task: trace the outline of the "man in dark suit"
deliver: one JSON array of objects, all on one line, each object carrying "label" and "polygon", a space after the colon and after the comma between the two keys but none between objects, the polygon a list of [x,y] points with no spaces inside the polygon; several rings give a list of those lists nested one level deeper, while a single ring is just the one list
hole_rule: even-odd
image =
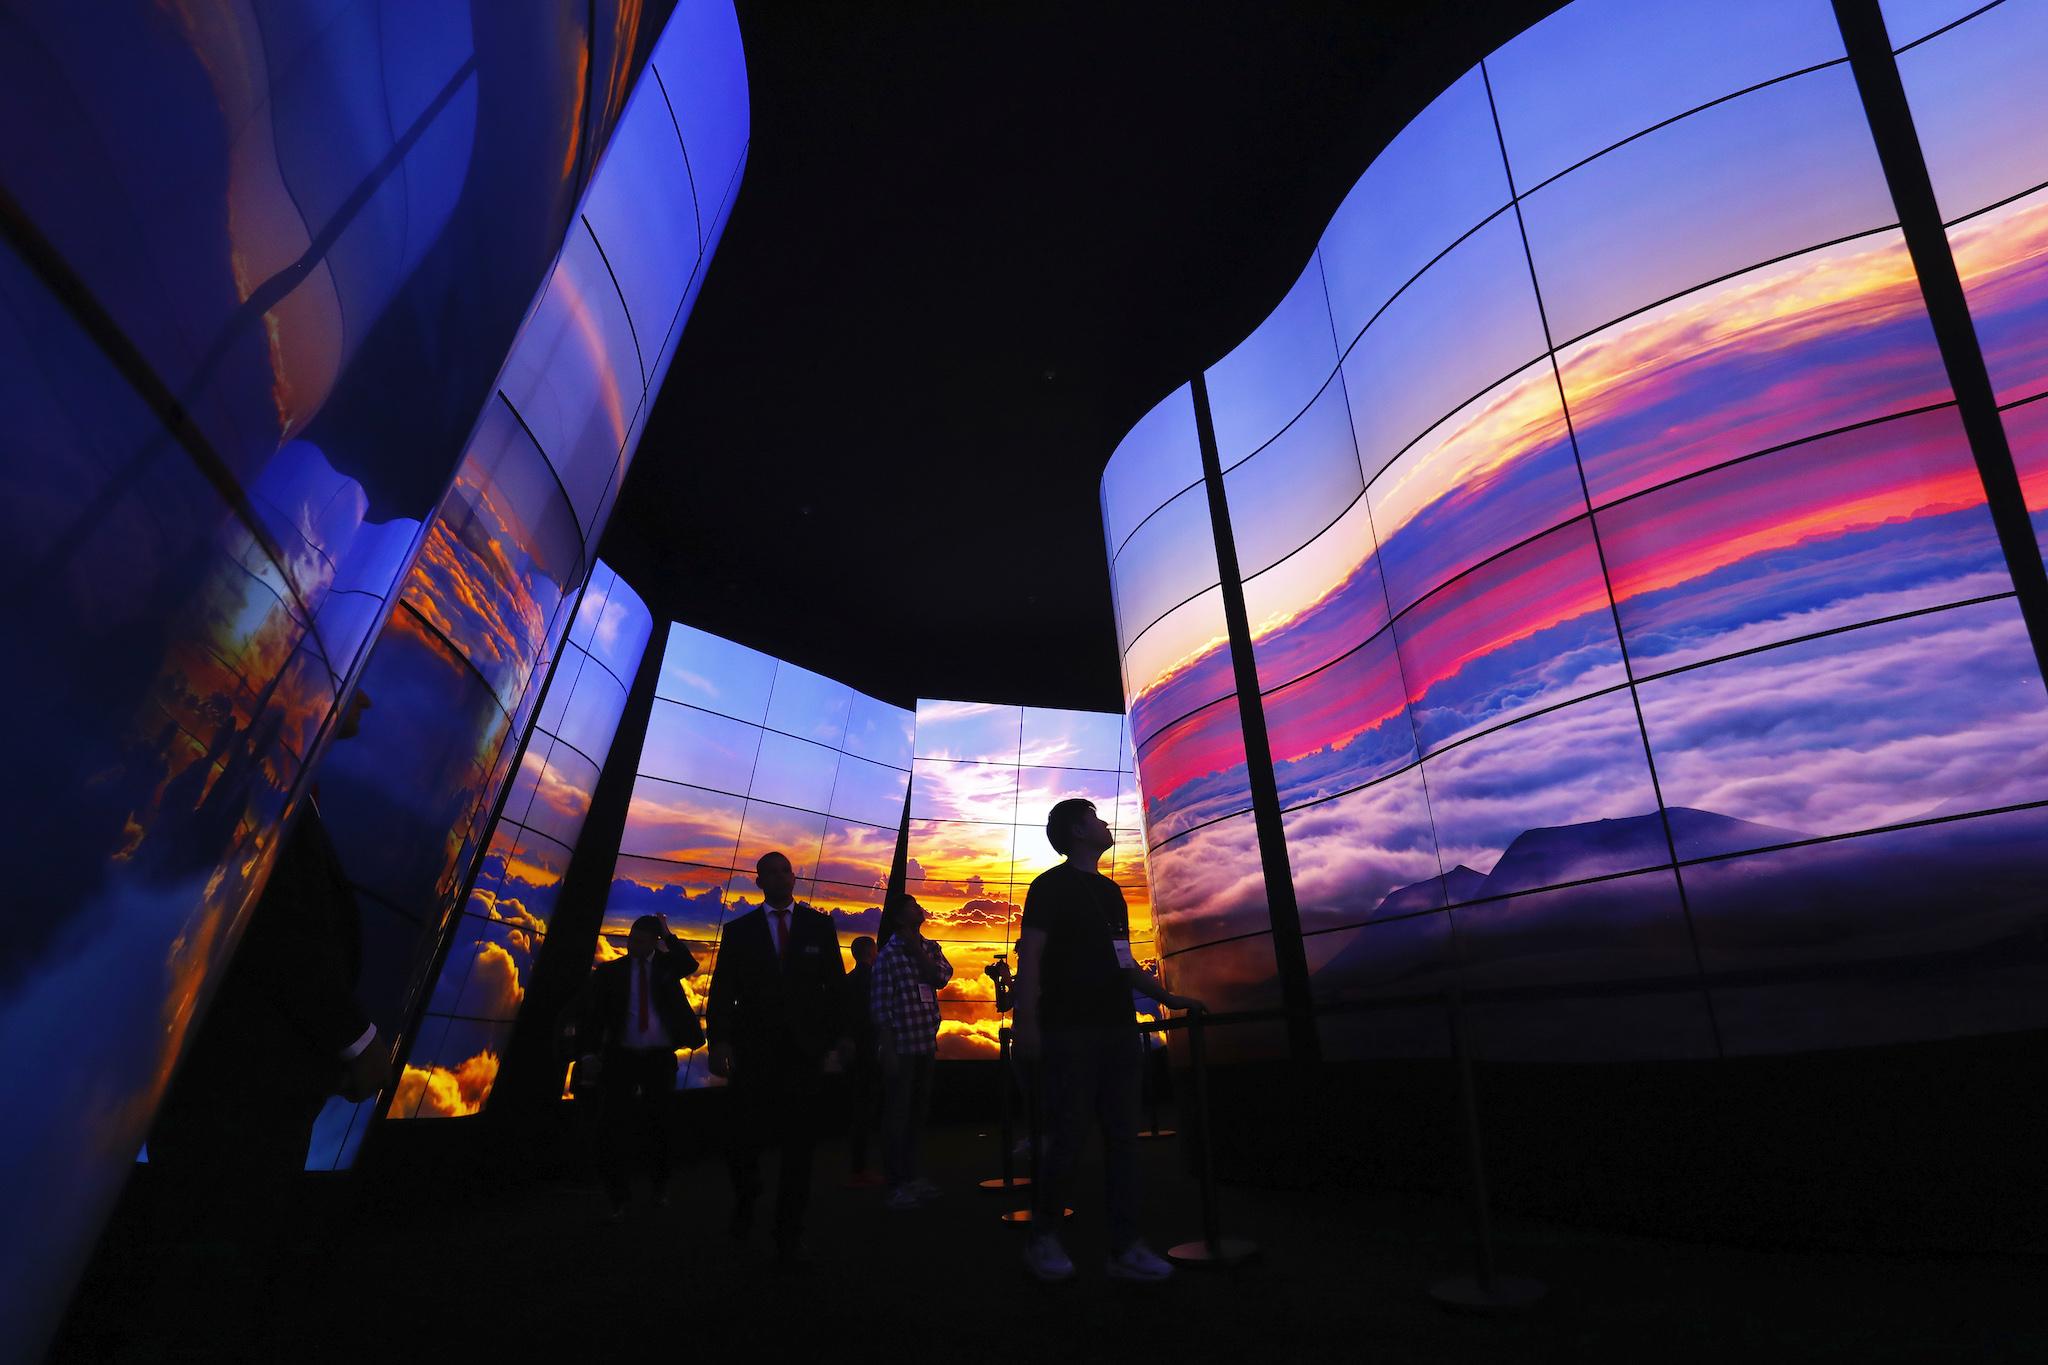
[{"label": "man in dark suit", "polygon": [[816,1117],[825,1057],[836,1046],[846,1053],[842,1019],[844,968],[831,917],[794,900],[795,876],[788,857],[773,851],[758,860],[755,880],[765,904],[728,924],[722,935],[706,1007],[711,1072],[730,1081],[732,1130],[729,1158],[736,1199],[730,1229],[740,1239],[749,1236],[760,1185],[760,1149],[773,1144],[779,1152],[773,1233],[778,1263],[791,1270],[805,1267],[800,1237],[813,1174]]},{"label": "man in dark suit", "polygon": [[676,1049],[699,1047],[704,1038],[681,982],[695,972],[698,963],[657,915],[637,918],[629,932],[627,954],[595,968],[588,984],[576,1034],[583,1077],[595,1071],[600,1090],[600,1160],[612,1221],[622,1218],[629,1194],[629,1149],[636,1118],[645,1133],[655,1203],[666,1207],[669,1164],[665,1117],[676,1074]]}]

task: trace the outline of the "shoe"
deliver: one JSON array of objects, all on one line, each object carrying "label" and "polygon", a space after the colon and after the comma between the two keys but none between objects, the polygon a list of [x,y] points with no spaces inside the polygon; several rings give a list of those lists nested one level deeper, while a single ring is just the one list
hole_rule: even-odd
[{"label": "shoe", "polygon": [[1170,1278],[1173,1273],[1173,1264],[1156,1255],[1140,1241],[1132,1243],[1121,1252],[1108,1258],[1105,1269],[1109,1278],[1139,1282],[1159,1282]]},{"label": "shoe", "polygon": [[925,1202],[938,1198],[942,1193],[939,1187],[929,1180],[919,1177],[907,1181],[903,1187],[913,1193],[920,1202]]},{"label": "shoe", "polygon": [[905,1211],[917,1208],[924,1200],[913,1184],[906,1183],[891,1190],[885,1200],[885,1208],[890,1211]]},{"label": "shoe", "polygon": [[1073,1278],[1074,1265],[1055,1236],[1048,1234],[1034,1234],[1027,1243],[1024,1259],[1027,1270],[1038,1280],[1047,1283],[1060,1282]]}]

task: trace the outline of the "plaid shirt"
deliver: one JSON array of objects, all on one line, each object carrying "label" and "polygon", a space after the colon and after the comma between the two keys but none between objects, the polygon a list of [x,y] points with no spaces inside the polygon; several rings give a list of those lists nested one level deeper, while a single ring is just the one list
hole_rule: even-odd
[{"label": "plaid shirt", "polygon": [[932,1055],[935,1051],[940,1015],[935,992],[952,978],[953,969],[937,943],[924,939],[924,953],[916,956],[907,946],[907,935],[896,935],[883,945],[874,963],[870,998],[872,1015],[878,1033],[892,1041],[894,1052],[906,1055]]}]

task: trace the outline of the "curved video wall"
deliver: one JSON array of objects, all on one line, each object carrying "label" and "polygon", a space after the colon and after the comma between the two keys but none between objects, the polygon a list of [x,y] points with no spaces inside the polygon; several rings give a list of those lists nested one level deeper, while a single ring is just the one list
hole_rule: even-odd
[{"label": "curved video wall", "polygon": [[[398,601],[363,670],[359,691],[372,701],[355,738],[333,746],[320,767],[323,813],[362,910],[362,1001],[381,1031],[424,1067],[469,1066],[468,1096],[483,1100],[481,1052],[446,1058],[448,1019],[432,1020],[436,1038],[413,1034],[438,955],[461,961],[459,909],[485,865],[489,824],[529,738],[543,691],[583,594],[604,589],[591,559],[731,209],[747,141],[748,115],[737,21],[729,4],[698,0],[679,6],[655,43],[528,316],[512,343],[443,503],[429,524]],[[317,1169],[347,1164],[372,1115],[423,1097],[408,1087],[357,1107],[331,1100],[308,1161]]]},{"label": "curved video wall", "polygon": [[[1296,888],[1312,1006],[1331,1055],[1417,1055],[1446,1047],[1441,992],[1462,987],[1485,1055],[1540,1060],[1689,1057],[1821,1048],[2032,1027],[2048,1022],[2040,936],[2048,862],[2048,700],[1979,475],[1963,424],[1833,10],[1822,0],[1657,4],[1577,0],[1487,58],[1408,124],[1348,194],[1294,287],[1250,337],[1134,427],[1106,467],[1101,492],[1162,949],[1176,988],[1242,1009],[1283,1003],[1260,870],[1279,860]],[[2047,157],[2037,76],[2048,42],[2048,5],[2011,0],[1988,7],[1887,4],[1902,72],[2032,508],[2048,506],[2041,422]],[[1285,847],[1259,845],[1245,754],[1247,716],[1268,741]],[[1258,697],[1238,696],[1232,644],[1256,666]],[[1225,624],[1233,591],[1245,606],[1240,639]]]},{"label": "curved video wall", "polygon": [[[1117,839],[1098,867],[1122,888],[1129,913],[1117,936],[1127,941],[1133,962],[1150,965],[1155,955],[1138,794],[1127,721],[1120,714],[921,699],[917,706],[915,754],[906,830],[906,888],[929,914],[925,932],[943,944],[955,974],[937,996],[941,1014],[938,1054],[942,1060],[995,1060],[1003,1021],[987,969],[998,954],[1014,966],[1022,906],[1032,880],[1061,860],[1046,838],[1045,819],[1052,806],[1066,799],[1091,800]],[[1152,1001],[1133,997],[1144,1018],[1154,1017]]]},{"label": "curved video wall", "polygon": [[[796,897],[831,915],[845,954],[854,935],[875,934],[897,851],[911,764],[913,715],[816,673],[683,624],[672,624],[666,645],[596,952],[598,962],[621,956],[633,920],[660,913],[701,964],[684,985],[693,1008],[702,1013],[723,925],[763,903],[753,880],[756,861],[771,850],[785,853],[797,875]],[[721,1084],[692,1053],[684,1053],[677,1077],[679,1089]]]},{"label": "curved video wall", "polygon": [[[303,804],[340,707],[397,631],[428,619],[407,582],[436,546],[489,559],[493,515],[506,527],[503,585],[542,559],[559,596],[580,587],[621,448],[599,467],[562,466],[550,413],[587,417],[540,378],[502,383],[551,461],[463,463],[490,451],[500,365],[573,227],[588,257],[608,234],[601,199],[584,191],[617,126],[671,5],[601,2],[569,12],[545,8],[355,0],[319,6],[93,7],[31,1],[0,9],[0,109],[19,134],[0,147],[0,395],[11,439],[0,506],[0,561],[13,581],[34,585],[5,626],[10,712],[28,718],[16,745],[17,783],[36,797],[9,815],[10,911],[0,953],[0,1038],[13,1058],[0,1160],[14,1217],[0,1238],[0,1337],[34,1350],[129,1166],[270,869],[283,822]],[[687,263],[705,251],[745,150],[745,79],[731,7],[694,0],[679,7],[671,138],[689,137],[697,164]],[[637,262],[622,232],[612,261],[561,269],[624,294],[624,311],[561,298],[565,337],[623,329],[674,252],[665,235]],[[550,557],[561,537],[526,542],[533,476],[562,479],[578,516],[574,561]],[[637,395],[663,339],[650,327],[624,348]],[[358,746],[407,710],[404,686],[384,686]],[[419,776],[401,764],[384,774],[388,794]]]},{"label": "curved video wall", "polygon": [[485,844],[482,860],[425,1006],[425,1013],[387,1112],[391,1119],[474,1115],[487,1103],[537,956],[547,936],[557,898],[654,624],[639,596],[600,560],[584,593],[505,798]]}]

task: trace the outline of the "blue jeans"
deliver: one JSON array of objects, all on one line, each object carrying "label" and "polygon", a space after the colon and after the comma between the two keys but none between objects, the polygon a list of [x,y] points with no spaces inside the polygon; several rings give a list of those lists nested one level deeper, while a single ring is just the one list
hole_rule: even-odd
[{"label": "blue jeans", "polygon": [[1102,1134],[1106,1183],[1106,1216],[1111,1252],[1120,1252],[1138,1239],[1138,1203],[1137,1132],[1139,1124],[1140,1046],[1131,1025],[1109,1027],[1043,1030],[1041,1072],[1046,1142],[1034,1191],[1034,1219],[1049,1230],[1058,1227],[1061,1210],[1070,1203],[1072,1175],[1092,1121]]}]

